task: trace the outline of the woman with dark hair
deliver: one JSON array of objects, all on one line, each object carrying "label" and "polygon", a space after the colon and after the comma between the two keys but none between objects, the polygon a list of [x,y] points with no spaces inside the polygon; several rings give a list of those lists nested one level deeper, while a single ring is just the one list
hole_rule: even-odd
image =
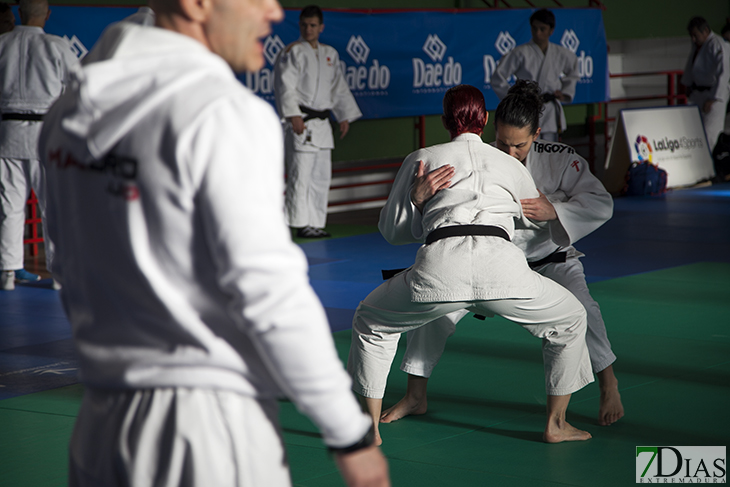
[{"label": "woman with dark hair", "polygon": [[[593,370],[598,379],[601,392],[598,419],[600,425],[609,425],[623,417],[624,411],[612,365],[617,357],[613,354],[599,306],[591,296],[586,283],[583,267],[579,259],[583,255],[571,245],[598,228],[612,216],[613,200],[600,181],[591,174],[586,161],[567,145],[539,140],[540,129],[538,122],[543,103],[537,83],[519,79],[499,105],[495,113],[496,145],[501,151],[511,155],[524,164],[535,181],[540,194],[538,198],[525,199],[521,201],[523,212],[529,219],[547,224],[534,228],[516,229],[513,242],[524,251],[530,267],[542,275],[562,285],[576,296],[587,311],[588,321],[586,340]],[[406,396],[382,415],[381,422],[391,422],[411,414],[424,414],[427,409],[427,381],[440,358],[447,338],[454,333],[456,323],[468,312],[460,310],[429,325],[409,333],[407,350],[400,368],[409,374]]]},{"label": "woman with dark hair", "polygon": [[591,434],[572,427],[564,419],[571,394],[593,381],[585,340],[586,314],[578,300],[561,286],[531,270],[522,251],[511,242],[516,226],[535,229],[539,226],[524,217],[519,200],[540,197],[531,176],[519,161],[482,142],[480,135],[488,119],[482,93],[472,86],[461,85],[448,90],[444,99],[443,124],[452,136],[451,142],[417,150],[405,159],[380,217],[379,230],[391,244],[424,243],[417,253],[415,264],[378,287],[358,306],[353,322],[353,337],[348,364],[355,392],[362,397],[377,429],[380,420],[382,401],[389,371],[401,333],[416,329],[451,313],[467,310],[483,315],[498,314],[522,326],[533,335],[542,339],[548,414],[544,437],[549,442],[587,440]]}]

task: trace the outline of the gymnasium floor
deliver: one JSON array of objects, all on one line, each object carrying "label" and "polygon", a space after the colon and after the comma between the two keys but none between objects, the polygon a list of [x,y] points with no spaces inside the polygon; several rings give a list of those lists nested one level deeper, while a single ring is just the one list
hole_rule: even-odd
[{"label": "gymnasium floor", "polygon": [[[730,436],[730,183],[708,187],[670,192],[663,197],[617,198],[614,219],[576,246],[587,255],[583,260],[593,296],[600,303],[618,361],[614,364],[626,411],[625,419],[609,427],[597,426],[598,390],[595,382],[573,395],[567,420],[594,435],[589,442],[548,445],[541,442],[545,403],[540,343],[521,329],[500,318],[481,321],[468,317],[461,322],[429,384],[429,412],[380,427],[394,486],[619,486],[635,484],[635,446],[728,446]],[[26,286],[0,294],[0,486],[65,486],[68,441],[82,392],[74,377],[77,365],[66,319],[48,279],[37,286]],[[354,225],[340,214],[329,228],[336,238],[301,244],[309,259],[312,284],[326,307],[342,359],[347,358],[350,320],[358,302],[380,283],[380,269],[410,266],[417,246],[393,247],[384,242],[373,225]],[[312,424],[296,412],[291,403],[282,402],[282,420],[295,486],[320,487],[343,485]],[[396,359],[384,402],[387,408],[405,393],[405,375],[397,370],[401,354]]]}]

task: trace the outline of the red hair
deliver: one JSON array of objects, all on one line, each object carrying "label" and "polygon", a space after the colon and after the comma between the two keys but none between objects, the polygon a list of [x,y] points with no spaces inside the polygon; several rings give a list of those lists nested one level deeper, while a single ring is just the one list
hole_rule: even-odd
[{"label": "red hair", "polygon": [[475,87],[470,85],[463,84],[450,88],[446,93],[443,100],[443,122],[445,127],[453,138],[461,134],[469,132],[481,135],[486,123],[486,119],[487,113],[485,105],[484,97],[481,91]]}]

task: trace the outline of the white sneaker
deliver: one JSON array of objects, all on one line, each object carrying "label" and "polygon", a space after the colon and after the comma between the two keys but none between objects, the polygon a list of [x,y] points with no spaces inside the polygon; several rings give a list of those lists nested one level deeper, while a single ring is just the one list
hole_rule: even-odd
[{"label": "white sneaker", "polygon": [[4,270],[0,272],[0,289],[7,291],[11,291],[15,289],[15,272],[12,270]]}]

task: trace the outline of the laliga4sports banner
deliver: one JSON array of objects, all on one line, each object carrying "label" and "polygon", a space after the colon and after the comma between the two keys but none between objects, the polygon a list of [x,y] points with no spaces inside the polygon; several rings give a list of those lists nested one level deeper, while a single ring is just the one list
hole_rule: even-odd
[{"label": "laliga4sports banner", "polygon": [[[440,114],[444,91],[457,84],[471,84],[483,90],[488,109],[495,109],[499,100],[490,87],[491,76],[500,58],[516,46],[527,42],[531,39],[529,19],[533,9],[462,11],[408,11],[359,13],[350,11],[325,11],[325,29],[320,38],[321,42],[331,45],[338,50],[344,75],[366,119]],[[579,104],[608,101],[607,43],[600,9],[554,9],[557,24],[551,42],[562,45],[576,54],[581,78],[577,86],[574,103]],[[54,6],[45,31],[67,38],[80,58],[89,51],[107,25],[134,13],[136,8],[114,7],[76,7]],[[288,44],[299,39],[298,10],[287,10],[283,21],[273,27],[272,33],[264,39],[265,66],[259,72],[240,74],[239,79],[255,93],[273,104],[273,68],[278,55]]]}]

